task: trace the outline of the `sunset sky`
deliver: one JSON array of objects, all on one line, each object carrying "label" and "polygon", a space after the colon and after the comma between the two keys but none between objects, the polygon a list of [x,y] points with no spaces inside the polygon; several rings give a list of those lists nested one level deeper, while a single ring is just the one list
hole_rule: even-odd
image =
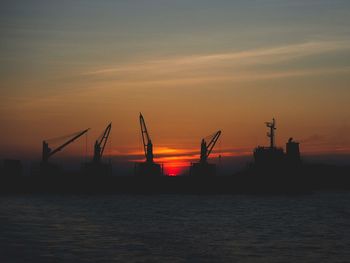
[{"label": "sunset sky", "polygon": [[153,141],[157,160],[166,163],[176,173],[198,157],[201,138],[222,129],[222,137],[216,148],[225,158],[250,154],[256,145],[267,145],[265,122],[275,117],[277,121],[277,144],[283,146],[290,136],[301,143],[301,149],[304,154],[350,155],[350,1],[304,1],[275,0],[257,1],[193,1],[188,0],[120,1],[12,1],[1,1],[0,16],[0,122],[0,159],[9,158],[40,160],[42,140],[90,128],[89,135],[56,156],[82,156],[85,152],[85,140],[88,139],[88,150],[91,155],[93,143],[109,122],[113,122],[111,141],[107,153],[126,161],[142,160],[141,134],[138,120],[139,112],[143,113]]}]

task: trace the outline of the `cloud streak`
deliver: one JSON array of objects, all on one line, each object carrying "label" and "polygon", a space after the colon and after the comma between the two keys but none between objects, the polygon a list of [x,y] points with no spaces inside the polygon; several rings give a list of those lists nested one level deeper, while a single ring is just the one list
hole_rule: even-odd
[{"label": "cloud streak", "polygon": [[82,75],[100,81],[115,81],[124,85],[135,85],[142,84],[157,85],[172,84],[170,83],[181,84],[185,83],[194,84],[203,82],[238,81],[243,81],[304,76],[326,74],[341,74],[350,72],[350,67],[322,68],[313,69],[307,68],[301,68],[296,70],[286,69],[276,69],[266,68],[266,66],[277,65],[279,63],[302,59],[311,56],[350,50],[350,41],[327,41],[311,42],[268,48],[243,51],[211,54],[193,55],[178,57],[170,57],[162,59],[147,60],[126,64],[124,64],[83,72]]}]

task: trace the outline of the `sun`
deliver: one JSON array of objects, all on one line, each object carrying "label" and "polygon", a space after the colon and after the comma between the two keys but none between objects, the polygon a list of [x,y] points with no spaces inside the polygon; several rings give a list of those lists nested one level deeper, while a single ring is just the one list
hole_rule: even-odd
[{"label": "sun", "polygon": [[164,163],[164,174],[167,176],[178,176],[184,174],[188,165],[187,162],[167,162],[169,163]]}]

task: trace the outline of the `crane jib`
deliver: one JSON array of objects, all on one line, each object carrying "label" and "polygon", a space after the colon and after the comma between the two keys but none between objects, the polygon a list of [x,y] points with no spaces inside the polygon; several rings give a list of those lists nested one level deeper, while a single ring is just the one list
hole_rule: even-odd
[{"label": "crane jib", "polygon": [[221,134],[221,133],[220,129],[219,131],[217,131],[210,141],[208,145],[207,146],[207,152],[206,157],[208,158],[213,149]]},{"label": "crane jib", "polygon": [[109,123],[109,124],[104,131],[102,135],[98,139],[95,144],[95,147],[93,160],[97,162],[100,161],[103,155],[105,147],[109,137],[112,125],[112,123]]},{"label": "crane jib", "polygon": [[60,151],[68,145],[73,142],[87,132],[90,129],[86,129],[64,143],[55,149],[49,152],[48,156],[47,157],[47,158],[50,157],[59,151]]}]

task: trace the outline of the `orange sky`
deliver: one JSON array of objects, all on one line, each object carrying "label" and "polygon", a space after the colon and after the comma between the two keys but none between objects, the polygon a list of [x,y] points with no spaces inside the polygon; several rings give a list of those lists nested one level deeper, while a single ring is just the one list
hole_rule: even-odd
[{"label": "orange sky", "polygon": [[[40,159],[42,140],[89,128],[87,153],[92,154],[92,145],[108,123],[112,121],[111,146],[108,151],[129,161],[141,159],[141,145],[138,113],[143,113],[152,138],[157,159],[171,166],[183,166],[198,158],[200,139],[220,129],[222,137],[215,150],[226,156],[250,154],[255,146],[268,144],[264,122],[276,117],[277,123],[277,144],[283,146],[290,136],[301,142],[302,152],[306,154],[350,154],[350,88],[350,32],[349,3],[334,1],[332,8],[322,2],[311,5],[302,1],[267,2],[257,7],[245,1],[218,1],[202,3],[199,10],[196,1],[180,1],[164,4],[154,0],[153,4],[121,2],[90,2],[84,5],[74,2],[70,4],[5,4],[0,12],[2,41],[0,53],[0,158]],[[85,137],[56,156],[85,156]]]}]

